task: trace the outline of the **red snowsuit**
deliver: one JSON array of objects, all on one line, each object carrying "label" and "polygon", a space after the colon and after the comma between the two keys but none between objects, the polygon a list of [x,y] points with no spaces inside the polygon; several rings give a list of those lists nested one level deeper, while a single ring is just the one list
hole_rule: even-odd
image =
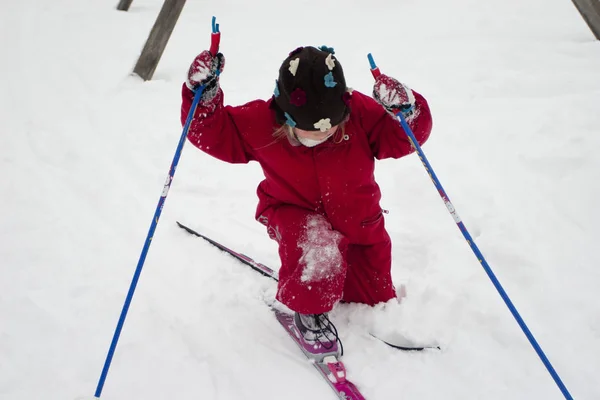
[{"label": "red snowsuit", "polygon": [[[271,101],[256,100],[241,106],[223,106],[222,91],[215,98],[217,106],[214,112],[199,106],[188,131],[188,140],[201,150],[221,160],[231,163],[259,162],[266,176],[257,189],[259,200],[255,218],[266,226],[270,237],[278,241],[281,261],[277,299],[295,311],[306,314],[329,312],[338,301],[366,303],[372,305],[396,297],[391,277],[391,242],[385,227],[380,201],[380,189],[374,178],[375,159],[398,158],[414,151],[398,122],[370,97],[354,90],[350,102],[351,111],[342,136],[337,134],[316,147],[305,147],[284,138],[274,139],[273,132],[279,127],[275,118],[275,111],[270,108]],[[420,145],[428,139],[432,125],[430,111],[424,98],[416,92],[415,118],[409,122]],[[194,94],[183,84],[182,95],[181,122],[185,123]]]}]

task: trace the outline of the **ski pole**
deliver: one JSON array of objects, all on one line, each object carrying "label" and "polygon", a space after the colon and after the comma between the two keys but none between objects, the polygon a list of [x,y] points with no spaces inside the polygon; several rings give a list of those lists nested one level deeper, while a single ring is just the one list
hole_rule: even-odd
[{"label": "ski pole", "polygon": [[[94,396],[100,398],[103,388],[120,335],[143,267],[156,228],[177,167],[192,119],[205,87],[206,86],[202,85],[196,89],[196,92],[172,161],[166,181],[163,188],[142,250],[137,265],[136,269],[117,324],[113,337]],[[213,17],[212,22],[212,30],[210,51],[213,56],[217,55],[220,38],[219,25],[215,23],[217,18]]]},{"label": "ski pole", "polygon": [[[446,193],[408,124],[402,112],[398,112],[396,115],[413,148],[414,148],[437,190],[461,232],[500,295],[548,371],[567,400],[572,400],[572,397],[566,387],[539,345],[502,286],[468,231]],[[373,77],[376,78],[381,74],[372,56],[369,52],[368,57]]]}]

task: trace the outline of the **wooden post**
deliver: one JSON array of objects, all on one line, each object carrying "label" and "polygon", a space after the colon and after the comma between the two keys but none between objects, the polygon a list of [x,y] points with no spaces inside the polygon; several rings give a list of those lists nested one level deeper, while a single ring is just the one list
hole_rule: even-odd
[{"label": "wooden post", "polygon": [[597,40],[600,40],[600,0],[572,0],[572,1],[593,33]]},{"label": "wooden post", "polygon": [[181,12],[186,0],[165,0],[155,23],[151,31],[140,56],[134,68],[133,72],[138,75],[146,81],[151,79]]},{"label": "wooden post", "polygon": [[117,9],[123,11],[128,11],[129,8],[133,0],[120,0],[119,5],[118,3]]}]

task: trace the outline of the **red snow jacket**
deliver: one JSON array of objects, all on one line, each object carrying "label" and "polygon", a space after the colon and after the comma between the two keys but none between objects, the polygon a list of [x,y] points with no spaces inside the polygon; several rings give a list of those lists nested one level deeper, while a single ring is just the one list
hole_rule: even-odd
[{"label": "red snow jacket", "polygon": [[[374,177],[375,159],[400,158],[414,151],[397,120],[369,96],[355,91],[351,95],[349,120],[345,124],[344,135],[338,143],[333,138],[341,138],[337,133],[323,143],[311,148],[293,143],[285,137],[277,139],[272,135],[278,127],[275,117],[275,111],[270,107],[271,101],[255,100],[241,106],[223,106],[222,92],[216,96],[217,106],[213,113],[199,105],[187,135],[188,140],[201,150],[225,162],[238,163],[259,162],[266,178],[259,184],[257,191],[259,202],[255,218],[266,224],[260,217],[270,208],[286,205],[294,205],[326,216],[333,228],[347,237],[350,243],[367,245],[385,240],[387,234],[383,226],[382,210],[379,204],[381,193]],[[410,124],[419,143],[423,144],[429,136],[433,125],[427,101],[415,91],[416,104],[415,115]],[[181,123],[185,123],[194,95],[184,84],[182,94]]]}]

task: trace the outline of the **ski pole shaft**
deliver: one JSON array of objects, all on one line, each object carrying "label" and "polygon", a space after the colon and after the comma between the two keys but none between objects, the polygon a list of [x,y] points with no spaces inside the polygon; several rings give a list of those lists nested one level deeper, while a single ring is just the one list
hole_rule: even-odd
[{"label": "ski pole shaft", "polygon": [[144,245],[139,258],[134,275],[119,318],[98,384],[95,393],[95,397],[100,397],[121,332],[138,282],[150,246],[170,187],[176,170],[191,121],[198,103],[201,97],[204,88],[200,87],[196,93],[189,113],[179,142],[165,183],[154,214],[152,220]]},{"label": "ski pole shaft", "polygon": [[[131,302],[151,243],[162,212],[163,207],[171,185],[194,114],[205,87],[202,85],[196,89],[195,95],[184,125],[170,168],[168,176],[163,188],[142,250],[120,315],[109,349],[94,396],[100,398],[103,388],[117,345]],[[218,24],[215,24],[215,19],[213,16],[213,34],[211,37],[211,50],[215,55],[218,50],[220,35],[218,31]]]},{"label": "ski pole shaft", "polygon": [[[495,287],[536,352],[564,396],[568,400],[572,400],[572,397],[565,385],[522,318],[479,249],[462,221],[431,166],[406,120],[401,111],[396,116],[413,147],[430,177],[439,194],[464,237]],[[381,74],[375,63],[371,54],[368,54],[368,59],[371,66],[372,75],[376,78]]]}]

